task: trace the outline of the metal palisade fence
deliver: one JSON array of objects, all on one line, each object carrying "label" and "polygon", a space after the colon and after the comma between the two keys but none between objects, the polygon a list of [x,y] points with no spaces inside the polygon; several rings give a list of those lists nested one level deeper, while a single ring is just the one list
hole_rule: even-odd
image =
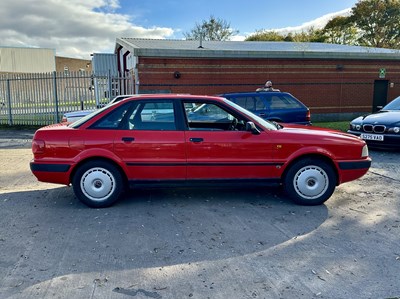
[{"label": "metal palisade fence", "polygon": [[62,117],[63,113],[80,110],[93,110],[106,104],[113,98],[120,94],[134,94],[134,84],[132,76],[128,73],[121,75],[112,75],[110,71],[108,74],[100,75],[88,72],[67,72],[59,73],[53,72],[51,73],[19,74],[4,74],[0,75],[0,124],[4,125],[33,125],[35,126],[46,125],[60,122]]}]

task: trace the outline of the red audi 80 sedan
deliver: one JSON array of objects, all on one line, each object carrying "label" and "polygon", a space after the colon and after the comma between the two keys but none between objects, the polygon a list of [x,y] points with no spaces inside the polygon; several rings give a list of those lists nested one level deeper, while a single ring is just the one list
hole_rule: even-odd
[{"label": "red audi 80 sedan", "polygon": [[69,125],[56,124],[37,129],[32,142],[33,159],[30,164],[31,170],[39,181],[68,185],[72,185],[76,197],[86,205],[97,208],[108,207],[115,203],[127,187],[158,186],[175,186],[224,185],[255,184],[260,185],[281,184],[289,197],[297,204],[308,205],[319,205],[329,199],[338,185],[360,178],[367,172],[371,164],[366,143],[358,137],[343,132],[308,126],[275,123],[264,120],[230,101],[221,97],[169,94],[165,95],[142,95],[126,99],[100,109]]}]

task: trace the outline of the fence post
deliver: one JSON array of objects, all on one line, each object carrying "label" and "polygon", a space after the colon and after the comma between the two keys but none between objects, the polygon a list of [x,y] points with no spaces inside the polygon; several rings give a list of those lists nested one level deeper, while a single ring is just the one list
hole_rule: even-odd
[{"label": "fence post", "polygon": [[109,88],[108,97],[108,102],[110,102],[112,98],[111,91],[112,93],[112,82],[111,73],[111,69],[109,69],[108,72],[108,90]]},{"label": "fence post", "polygon": [[7,93],[8,109],[8,118],[9,126],[12,126],[13,124],[12,114],[11,103],[11,92],[10,83],[10,79],[7,79]]},{"label": "fence post", "polygon": [[53,71],[53,93],[55,104],[55,122],[58,123],[59,121],[59,114],[58,99],[57,88],[56,71]]}]

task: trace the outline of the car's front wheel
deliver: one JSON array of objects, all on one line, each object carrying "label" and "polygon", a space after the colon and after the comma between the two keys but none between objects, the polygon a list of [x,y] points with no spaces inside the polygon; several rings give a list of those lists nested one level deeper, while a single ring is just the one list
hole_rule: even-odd
[{"label": "car's front wheel", "polygon": [[123,179],[119,170],[110,162],[99,160],[93,160],[95,161],[90,161],[80,166],[74,175],[72,181],[74,192],[78,199],[89,207],[100,208],[109,207],[118,200],[123,190]]},{"label": "car's front wheel", "polygon": [[303,205],[318,205],[323,203],[331,197],[335,189],[337,181],[336,175],[333,167],[326,162],[319,159],[305,158],[294,163],[287,172],[284,178],[284,187],[287,194],[295,203]]}]

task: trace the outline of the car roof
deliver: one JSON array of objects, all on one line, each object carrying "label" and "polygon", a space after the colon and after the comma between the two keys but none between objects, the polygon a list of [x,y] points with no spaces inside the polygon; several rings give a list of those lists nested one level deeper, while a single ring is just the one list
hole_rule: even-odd
[{"label": "car roof", "polygon": [[289,94],[288,92],[276,91],[250,91],[246,92],[233,92],[220,94],[220,96],[225,97],[223,96],[234,95],[248,95],[265,94]]},{"label": "car roof", "polygon": [[220,96],[201,95],[183,94],[173,94],[170,93],[166,94],[142,94],[136,95],[132,97],[127,98],[127,99],[138,100],[143,100],[150,99],[148,100],[155,99],[188,99],[192,100],[201,99],[206,99],[221,100]]}]

